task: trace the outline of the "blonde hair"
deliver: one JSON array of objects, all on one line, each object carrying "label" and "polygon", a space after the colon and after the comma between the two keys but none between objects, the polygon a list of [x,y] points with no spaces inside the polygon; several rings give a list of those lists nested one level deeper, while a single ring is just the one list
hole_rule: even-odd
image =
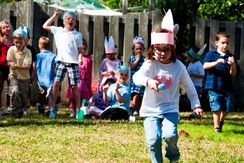
[{"label": "blonde hair", "polygon": [[46,49],[50,48],[49,47],[49,38],[44,36],[43,36],[41,37],[40,37],[38,42],[39,48]]},{"label": "blonde hair", "polygon": [[[11,34],[13,32],[11,23],[9,21],[5,20],[4,20],[0,22],[0,40],[2,40],[3,35],[2,31],[3,25],[7,24],[8,25],[10,26]],[[10,40],[12,36],[10,34],[8,37],[9,41]]]}]

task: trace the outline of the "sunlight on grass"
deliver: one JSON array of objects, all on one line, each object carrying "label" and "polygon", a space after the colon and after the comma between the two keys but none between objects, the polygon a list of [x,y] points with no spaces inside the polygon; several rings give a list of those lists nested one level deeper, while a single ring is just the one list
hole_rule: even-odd
[{"label": "sunlight on grass", "polygon": [[[149,156],[145,144],[142,120],[139,120],[134,123],[129,123],[125,121],[115,121],[87,120],[78,122],[74,119],[68,118],[68,110],[63,108],[57,119],[50,119],[44,115],[40,115],[32,108],[29,112],[28,116],[21,119],[16,119],[9,117],[1,117],[0,122],[0,162],[150,162]],[[207,114],[203,119],[191,120],[187,118],[190,113],[183,113],[179,125],[179,145],[181,153],[181,162],[213,162],[213,160],[220,162],[239,162],[244,161],[244,138],[243,140],[244,127],[243,122],[244,118],[244,114],[232,114],[226,120],[222,134],[216,134],[213,129],[211,114]],[[166,163],[168,160],[164,158]]]}]

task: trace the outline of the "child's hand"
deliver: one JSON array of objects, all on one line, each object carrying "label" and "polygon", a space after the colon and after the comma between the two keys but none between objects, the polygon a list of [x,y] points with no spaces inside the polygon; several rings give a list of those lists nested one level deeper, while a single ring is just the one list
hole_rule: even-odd
[{"label": "child's hand", "polygon": [[13,64],[12,66],[11,64],[11,69],[14,70],[18,68],[17,64]]},{"label": "child's hand", "polygon": [[108,76],[114,76],[115,75],[114,70],[113,72],[112,70],[108,72]]},{"label": "child's hand", "polygon": [[199,108],[194,109],[194,112],[199,116],[197,117],[202,117],[203,115],[203,111],[201,107],[197,107]]},{"label": "child's hand", "polygon": [[234,57],[232,55],[231,57],[229,57],[227,62],[230,66],[231,65],[235,64]]},{"label": "child's hand", "polygon": [[109,85],[110,84],[107,84],[103,86],[103,91],[106,92],[108,91]]},{"label": "child's hand", "polygon": [[217,60],[217,64],[224,64],[225,62],[226,61],[222,58],[220,58]]},{"label": "child's hand", "polygon": [[53,16],[57,17],[61,15],[61,10],[57,9],[57,11],[56,9],[54,13]]},{"label": "child's hand", "polygon": [[158,81],[151,79],[150,78],[147,82],[148,87],[156,91],[158,91]]}]

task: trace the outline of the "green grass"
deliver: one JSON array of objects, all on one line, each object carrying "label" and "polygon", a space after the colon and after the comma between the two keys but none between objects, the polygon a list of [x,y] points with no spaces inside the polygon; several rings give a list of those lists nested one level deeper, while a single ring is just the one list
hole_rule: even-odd
[{"label": "green grass", "polygon": [[[0,117],[0,162],[150,162],[148,152],[145,144],[142,121],[138,120],[134,123],[119,121],[113,122],[109,121],[91,120],[86,120],[79,122],[73,119],[68,118],[69,109],[62,109],[58,119],[54,120],[39,114],[32,107],[29,111],[28,116],[20,119],[8,117]],[[181,162],[244,162],[244,114],[232,114],[228,116],[225,122],[223,133],[218,134],[213,131],[212,117],[209,112],[203,119],[190,121],[187,117],[190,113],[181,113],[181,118],[179,126],[180,137],[179,140],[179,145],[181,153]],[[164,162],[169,162],[165,157]]]}]

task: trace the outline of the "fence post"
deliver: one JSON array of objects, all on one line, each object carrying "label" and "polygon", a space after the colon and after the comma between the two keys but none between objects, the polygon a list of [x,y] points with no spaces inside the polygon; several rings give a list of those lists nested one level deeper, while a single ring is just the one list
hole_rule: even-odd
[{"label": "fence post", "polygon": [[128,0],[123,0],[122,9],[122,13],[125,14],[127,13],[128,5]]},{"label": "fence post", "polygon": [[199,18],[197,18],[196,21],[196,27],[195,42],[195,46],[199,48],[203,46],[204,44],[205,28],[205,21],[203,19]]},{"label": "fence post", "polygon": [[[34,15],[33,17],[34,11],[34,5],[33,0],[27,0],[26,3],[27,7],[25,8],[27,8],[26,15],[26,26],[30,28],[31,29],[31,33],[32,37],[30,38],[33,38],[33,22],[34,18],[33,20]],[[28,42],[32,45],[33,40],[32,39]]]},{"label": "fence post", "polygon": [[[243,92],[244,84],[244,41],[243,39],[239,39],[241,40],[240,47],[240,64],[239,62],[240,72],[239,77],[240,77],[239,81],[240,86],[239,93],[239,112],[243,112],[244,110],[244,90]],[[244,38],[244,22],[242,22],[241,25],[241,38]]]}]

